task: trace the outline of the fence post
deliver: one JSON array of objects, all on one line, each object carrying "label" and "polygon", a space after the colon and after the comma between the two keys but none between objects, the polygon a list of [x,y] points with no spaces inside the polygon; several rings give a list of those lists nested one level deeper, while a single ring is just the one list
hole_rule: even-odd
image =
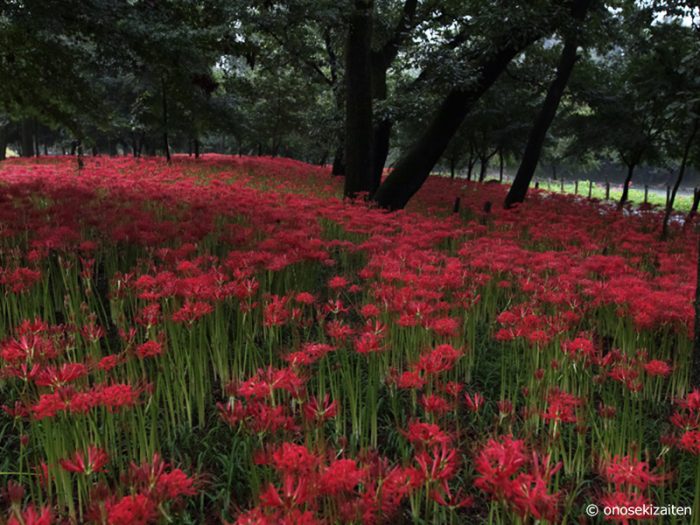
[{"label": "fence post", "polygon": [[588,197],[590,200],[592,197],[592,188],[593,184],[592,180],[589,180]]}]

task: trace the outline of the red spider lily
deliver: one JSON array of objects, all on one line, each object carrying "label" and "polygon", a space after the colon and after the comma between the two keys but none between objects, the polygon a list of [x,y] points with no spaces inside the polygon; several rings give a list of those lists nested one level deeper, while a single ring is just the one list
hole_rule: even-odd
[{"label": "red spider lily", "polygon": [[445,398],[435,394],[420,397],[420,403],[426,413],[440,416],[445,414],[452,410],[452,404]]},{"label": "red spider lily", "polygon": [[475,459],[475,468],[480,477],[475,482],[475,486],[482,490],[499,498],[506,498],[512,489],[512,478],[527,462],[525,443],[521,440],[514,440],[511,435],[505,435],[498,440],[490,439]]},{"label": "red spider lily", "polygon": [[465,399],[467,407],[470,411],[474,413],[478,413],[483,405],[484,405],[485,401],[484,397],[479,393],[470,394],[465,392]]},{"label": "red spider lily", "polygon": [[65,471],[88,475],[101,472],[109,460],[109,456],[104,450],[89,444],[86,454],[80,451],[76,451],[71,459],[63,459],[58,462]]},{"label": "red spider lily", "polygon": [[326,344],[318,343],[304,343],[299,351],[291,353],[283,357],[286,362],[293,366],[308,366],[318,361],[331,352],[334,351],[334,347]]},{"label": "red spider lily", "polygon": [[78,379],[87,375],[88,371],[87,366],[81,363],[65,363],[57,369],[55,366],[48,365],[40,370],[37,374],[35,379],[35,383],[40,386],[50,386],[53,388],[59,388]]},{"label": "red spider lily", "polygon": [[336,291],[346,287],[349,284],[346,278],[342,276],[335,276],[330,279],[328,283],[328,287]]},{"label": "red spider lily", "polygon": [[315,469],[319,461],[317,457],[309,451],[306,447],[292,443],[284,442],[272,455],[272,462],[276,469],[283,473],[297,474],[302,475],[307,474]]},{"label": "red spider lily", "polygon": [[652,360],[642,366],[649,376],[659,376],[666,377],[671,374],[673,368],[667,363],[663,361],[659,360]]},{"label": "red spider lily", "polygon": [[397,384],[398,388],[407,389],[422,389],[425,385],[425,380],[421,376],[419,372],[411,371],[404,372],[398,379]]},{"label": "red spider lily", "polygon": [[679,448],[694,455],[700,455],[700,431],[686,431],[680,438],[677,443]]},{"label": "red spider lily", "polygon": [[120,499],[105,502],[105,508],[107,516],[107,520],[110,525],[149,525],[155,522],[159,516],[156,503],[147,496],[143,494],[126,495]]},{"label": "red spider lily", "polygon": [[310,305],[314,304],[316,300],[313,294],[306,292],[300,292],[295,296],[294,300],[301,304]]},{"label": "red spider lily", "polygon": [[602,464],[602,473],[607,482],[615,485],[615,489],[619,491],[623,488],[635,487],[643,490],[652,485],[660,485],[670,477],[667,475],[660,475],[652,473],[647,462],[637,460],[630,456],[622,456],[617,455]]},{"label": "red spider lily", "polygon": [[427,375],[435,375],[452,369],[457,361],[461,357],[462,352],[446,344],[438,346],[428,353],[422,356],[416,366],[418,370],[422,370]]},{"label": "red spider lily", "polygon": [[197,320],[211,313],[214,309],[212,305],[208,303],[200,301],[194,301],[194,302],[187,300],[179,310],[173,313],[172,320],[176,323],[183,323],[192,324]]},{"label": "red spider lily", "polygon": [[186,475],[181,469],[171,468],[162,459],[159,454],[155,453],[151,461],[144,462],[140,465],[131,462],[130,469],[130,476],[141,493],[146,494],[156,502],[173,500],[182,496],[191,496],[197,494],[194,485],[194,480]]},{"label": "red spider lily", "polygon": [[53,521],[53,516],[50,507],[46,506],[39,508],[31,506],[21,511],[17,510],[8,520],[7,525],[52,525]]},{"label": "red spider lily", "polygon": [[136,347],[135,352],[140,359],[144,359],[150,357],[155,357],[161,355],[163,352],[163,348],[162,344],[156,341],[148,341]]},{"label": "red spider lily", "polygon": [[434,424],[414,421],[409,423],[406,431],[401,430],[401,433],[415,446],[420,450],[424,448],[428,448],[441,443],[451,443],[451,437],[438,426]]},{"label": "red spider lily", "polygon": [[578,419],[575,413],[576,408],[583,404],[583,400],[572,395],[555,389],[549,395],[547,399],[548,407],[542,414],[543,420],[548,421],[566,423],[577,423]]},{"label": "red spider lily", "polygon": [[417,453],[414,459],[418,465],[425,480],[429,482],[436,481],[446,481],[452,478],[456,474],[459,463],[459,459],[457,455],[457,451],[446,442],[442,441]]},{"label": "red spider lily", "polygon": [[337,459],[330,463],[323,471],[319,479],[319,489],[322,493],[334,496],[340,493],[353,492],[359,483],[363,483],[368,473],[367,468],[358,467],[357,462],[351,459]]},{"label": "red spider lily", "polygon": [[632,516],[617,509],[639,508],[642,513],[650,507],[650,501],[642,494],[633,492],[617,491],[615,492],[603,495],[600,499],[600,507],[611,509],[611,514],[605,517],[605,521],[610,521],[624,525],[628,525],[636,521],[640,518],[644,519],[645,517],[652,518],[654,515],[643,516]]},{"label": "red spider lily", "polygon": [[334,417],[337,415],[337,401],[335,400],[331,402],[329,394],[325,394],[323,401],[319,402],[317,398],[312,396],[306,404],[305,404],[303,409],[305,418],[310,421],[325,421]]}]

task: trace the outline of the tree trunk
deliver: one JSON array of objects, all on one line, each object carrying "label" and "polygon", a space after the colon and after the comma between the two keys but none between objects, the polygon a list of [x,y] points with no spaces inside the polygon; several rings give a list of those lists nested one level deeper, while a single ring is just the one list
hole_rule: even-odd
[{"label": "tree trunk", "polygon": [[372,167],[372,136],[373,132],[372,117],[371,61],[370,57],[372,29],[373,0],[354,0],[354,6],[350,21],[346,46],[346,110],[345,143],[345,181],[344,196],[353,197],[362,192],[373,193],[375,189]]},{"label": "tree trunk", "polygon": [[7,125],[0,126],[0,161],[6,160],[6,152],[8,140],[8,128],[9,124]]},{"label": "tree trunk", "polygon": [[199,142],[198,138],[195,138],[193,142],[194,142],[194,153],[195,159],[199,159],[200,155],[200,140]]},{"label": "tree trunk", "polygon": [[161,75],[161,85],[162,107],[163,140],[164,154],[168,163],[172,162],[171,161],[171,157],[168,136],[168,112],[166,90],[166,86],[165,77]]},{"label": "tree trunk", "polygon": [[345,175],[344,148],[345,150],[344,139],[343,137],[341,143],[336,150],[334,157],[332,168],[332,175],[337,176],[341,176]]},{"label": "tree trunk", "polygon": [[21,139],[21,145],[20,153],[22,157],[34,157],[34,147],[33,126],[31,120],[26,118],[21,121],[20,129]]},{"label": "tree trunk", "polygon": [[501,149],[498,150],[499,162],[499,182],[501,183],[503,182],[504,170],[504,162],[503,153]]},{"label": "tree trunk", "polygon": [[451,179],[455,179],[456,164],[456,159],[454,156],[449,159],[450,165],[450,177]]},{"label": "tree trunk", "polygon": [[664,241],[668,236],[668,227],[674,204],[677,192],[683,180],[691,147],[698,132],[700,125],[700,120],[696,118],[693,123],[692,130],[685,145],[682,160],[676,180],[667,203],[663,224],[661,237]]},{"label": "tree trunk", "polygon": [[700,188],[694,188],[693,199],[691,208],[688,214],[684,223],[684,228],[691,223],[693,219],[697,214],[700,203]]},{"label": "tree trunk", "polygon": [[631,182],[633,175],[635,164],[629,164],[628,167],[628,172],[626,178],[624,182],[622,195],[618,205],[618,210],[622,210],[628,199],[629,190],[629,186]]},{"label": "tree trunk", "polygon": [[389,119],[384,119],[375,126],[374,130],[372,147],[373,151],[373,160],[372,164],[374,173],[372,183],[375,189],[381,184],[381,180],[389,151],[391,132],[394,123]]},{"label": "tree trunk", "polygon": [[482,183],[484,182],[486,175],[490,158],[481,158],[480,161],[480,165],[479,182]]},{"label": "tree trunk", "polygon": [[425,131],[409,149],[399,159],[393,172],[384,182],[375,194],[374,198],[380,206],[393,210],[403,208],[410,199],[421,187],[469,112],[482,95],[490,88],[513,58],[542,35],[529,31],[520,38],[513,38],[512,33],[494,55],[486,54],[477,55],[475,71],[478,71],[475,81],[468,86],[461,86],[453,88],[439,107],[435,115]]},{"label": "tree trunk", "polygon": [[539,114],[530,132],[527,144],[517,173],[506,197],[504,205],[507,209],[516,203],[522,203],[525,198],[539,160],[547,132],[556,114],[562,96],[577,58],[577,39],[571,37],[565,43],[557,69],[555,77],[548,90],[546,97]]}]

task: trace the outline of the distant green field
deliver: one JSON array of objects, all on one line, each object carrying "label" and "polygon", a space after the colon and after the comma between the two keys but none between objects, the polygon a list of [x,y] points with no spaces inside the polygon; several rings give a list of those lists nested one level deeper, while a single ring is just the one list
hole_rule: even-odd
[{"label": "distant green field", "polygon": [[[563,189],[563,193],[576,194],[587,196],[589,193],[589,181],[585,180],[578,181],[578,192],[575,182],[564,182]],[[666,204],[666,191],[650,187],[647,196],[647,202],[653,205],[664,208]],[[685,212],[689,211],[692,205],[692,195],[682,195],[679,193],[676,197],[674,204],[674,209]],[[636,204],[641,204],[645,202],[644,188],[637,187],[629,189],[629,202]],[[540,189],[558,193],[562,193],[562,186],[560,181],[540,181]],[[606,196],[606,188],[604,183],[598,183],[592,182],[591,197],[604,200]],[[611,185],[609,198],[613,201],[619,201],[622,194],[622,187],[615,185]]]}]

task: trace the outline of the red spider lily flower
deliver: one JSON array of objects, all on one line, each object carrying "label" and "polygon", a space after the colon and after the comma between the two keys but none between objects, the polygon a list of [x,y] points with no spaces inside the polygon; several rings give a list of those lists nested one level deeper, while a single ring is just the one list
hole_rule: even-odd
[{"label": "red spider lily flower", "polygon": [[300,351],[290,353],[282,358],[292,366],[309,366],[316,362],[329,353],[335,350],[335,348],[329,345],[321,343],[304,343]]},{"label": "red spider lily flower", "polygon": [[652,360],[642,366],[649,376],[660,376],[665,377],[671,374],[673,368],[667,363],[663,361],[659,360]]},{"label": "red spider lily flower", "polygon": [[612,419],[616,417],[617,411],[616,407],[608,405],[604,405],[603,403],[600,403],[598,409],[598,414],[601,418],[608,419]]},{"label": "red spider lily flower", "polygon": [[420,399],[420,403],[426,413],[438,415],[444,415],[452,410],[452,404],[445,398],[435,394],[430,394],[432,395],[424,396]]},{"label": "red spider lily flower", "polygon": [[148,328],[158,325],[160,321],[161,315],[161,305],[158,303],[150,303],[142,308],[138,313],[135,320],[137,324],[144,326]]},{"label": "red spider lily flower", "polygon": [[263,311],[263,323],[265,327],[281,326],[285,325],[288,321],[290,317],[290,313],[287,309],[288,297],[280,297],[276,295],[272,295],[269,300],[265,305]]},{"label": "red spider lily flower", "polygon": [[397,383],[398,388],[407,389],[422,389],[425,385],[425,381],[418,372],[410,371],[405,372],[398,378]]},{"label": "red spider lily flower", "polygon": [[311,501],[311,494],[309,490],[309,481],[307,477],[284,472],[283,477],[281,494],[271,482],[259,497],[260,502],[263,507],[274,509],[282,509],[289,510],[306,504]]},{"label": "red spider lily flower", "polygon": [[678,448],[679,448],[694,455],[700,455],[700,431],[686,431],[681,437],[678,441]]},{"label": "red spider lily flower", "polygon": [[7,525],[52,525],[53,521],[52,513],[50,507],[45,506],[38,508],[31,506],[21,511],[17,510],[8,520]]},{"label": "red spider lily flower", "polygon": [[457,455],[457,451],[446,442],[443,441],[432,446],[417,453],[415,457],[415,461],[418,465],[422,473],[424,478],[427,482],[436,481],[446,481],[452,478],[456,474],[459,464],[459,459]]},{"label": "red spider lily flower", "polygon": [[450,396],[456,399],[460,394],[464,388],[463,385],[453,381],[450,381],[445,384],[444,389],[445,393]]},{"label": "red spider lily flower", "polygon": [[45,367],[36,375],[35,382],[38,386],[49,386],[53,388],[59,388],[84,376],[89,372],[87,366],[81,363],[65,363],[58,369],[50,365]]},{"label": "red spider lily flower", "polygon": [[637,460],[630,456],[623,456],[615,455],[613,458],[605,462],[602,467],[602,473],[607,482],[615,485],[615,489],[619,491],[623,488],[635,487],[643,490],[652,485],[659,485],[668,479],[669,475],[660,475],[652,473],[647,462]]},{"label": "red spider lily flower", "polygon": [[154,341],[148,341],[136,347],[135,352],[140,359],[144,359],[150,357],[155,357],[161,355],[163,352],[163,348],[161,343]]},{"label": "red spider lily flower", "polygon": [[329,288],[335,290],[339,290],[346,287],[349,284],[347,279],[342,276],[335,276],[330,279],[328,283]]},{"label": "red spider lily flower", "polygon": [[150,499],[147,495],[140,494],[125,496],[115,501],[109,501],[105,503],[105,508],[109,525],[150,525],[156,521],[159,516],[156,503]]},{"label": "red spider lily flower", "polygon": [[96,398],[96,403],[108,409],[108,411],[113,412],[125,407],[131,407],[136,405],[144,388],[136,388],[129,384],[114,384],[112,385],[97,385],[92,392]]},{"label": "red spider lily flower", "polygon": [[437,444],[443,443],[451,443],[451,439],[449,435],[442,430],[439,426],[431,423],[419,422],[409,422],[407,431],[399,430],[417,449],[421,450],[427,447],[431,447]]},{"label": "red spider lily flower", "polygon": [[484,397],[479,393],[475,393],[472,395],[468,393],[465,393],[465,399],[467,407],[470,411],[474,413],[478,413],[483,405],[485,401]]},{"label": "red spider lily flower", "polygon": [[499,498],[505,498],[512,492],[512,478],[527,462],[527,458],[524,440],[515,439],[510,435],[499,437],[499,441],[491,438],[486,445],[479,453],[475,459],[475,468],[480,477],[473,483],[480,489]]},{"label": "red spider lily flower", "polygon": [[386,348],[383,346],[382,341],[383,336],[373,331],[365,331],[356,338],[354,344],[356,352],[360,354],[367,354],[383,352]]},{"label": "red spider lily flower", "polygon": [[23,486],[13,480],[9,480],[5,489],[4,494],[12,505],[20,505],[24,497],[25,491]]},{"label": "red spider lily flower", "polygon": [[315,298],[312,293],[306,292],[300,292],[295,296],[294,300],[300,304],[311,305],[315,303]]},{"label": "red spider lily flower", "polygon": [[354,330],[350,327],[346,325],[340,320],[334,320],[327,323],[325,327],[327,335],[331,338],[336,340],[343,341],[354,334]]},{"label": "red spider lily flower", "polygon": [[182,470],[175,468],[170,468],[168,464],[163,461],[159,454],[155,453],[151,461],[144,462],[140,465],[131,462],[130,469],[130,475],[140,492],[147,495],[153,500],[157,502],[173,500],[183,496],[191,496],[196,494],[194,480],[186,475]]},{"label": "red spider lily flower", "polygon": [[507,399],[504,399],[497,402],[497,404],[499,411],[499,416],[504,417],[513,414],[513,405],[511,401]]},{"label": "red spider lily flower", "polygon": [[109,461],[109,456],[104,450],[90,444],[85,454],[80,451],[76,451],[71,459],[63,459],[58,462],[63,469],[69,472],[84,474],[88,475],[101,472],[103,468]]},{"label": "red spider lily flower", "polygon": [[428,327],[434,331],[437,334],[444,337],[452,337],[456,336],[459,330],[459,321],[455,319],[448,317],[440,318],[428,322]]},{"label": "red spider lily flower", "polygon": [[[649,508],[650,504],[649,500],[643,494],[631,492],[617,491],[612,493],[606,494],[601,497],[599,503],[604,508],[612,509],[610,515],[605,517],[605,521],[610,521],[618,523],[622,525],[629,525],[637,522],[640,518],[644,519],[646,516],[631,516],[625,513],[616,514],[616,509],[638,508],[643,510]],[[649,515],[648,518],[654,517]]]},{"label": "red spider lily flower", "polygon": [[351,459],[338,459],[333,461],[325,468],[320,477],[319,482],[319,490],[324,494],[335,496],[341,493],[353,492],[358,485],[364,482],[368,473],[367,468],[358,467],[357,462]]},{"label": "red spider lily flower", "polygon": [[373,304],[364,304],[360,310],[360,314],[365,318],[375,318],[379,316],[381,312],[377,306]]},{"label": "red spider lily flower", "polygon": [[543,420],[548,421],[566,423],[576,423],[578,419],[575,413],[576,408],[583,404],[583,400],[572,395],[555,389],[549,395],[547,399],[548,407],[542,414]]},{"label": "red spider lily flower", "polygon": [[438,346],[434,349],[420,358],[416,366],[417,370],[421,370],[427,375],[435,375],[452,369],[457,361],[462,356],[462,352],[447,344],[443,344]]},{"label": "red spider lily flower", "polygon": [[172,314],[172,320],[176,323],[184,323],[191,324],[202,317],[213,312],[214,308],[211,304],[200,301],[194,301],[187,300],[180,309]]},{"label": "red spider lily flower", "polygon": [[314,470],[320,460],[305,447],[294,443],[284,442],[272,455],[272,460],[273,464],[277,470],[284,473],[304,475],[308,474]]},{"label": "red spider lily flower", "polygon": [[103,357],[97,364],[96,367],[101,370],[108,372],[126,360],[122,354],[114,354]]},{"label": "red spider lily flower", "polygon": [[335,400],[331,402],[328,392],[324,397],[323,402],[319,402],[317,398],[312,396],[304,406],[303,410],[305,418],[310,421],[325,421],[334,417],[337,415],[337,401]]}]

